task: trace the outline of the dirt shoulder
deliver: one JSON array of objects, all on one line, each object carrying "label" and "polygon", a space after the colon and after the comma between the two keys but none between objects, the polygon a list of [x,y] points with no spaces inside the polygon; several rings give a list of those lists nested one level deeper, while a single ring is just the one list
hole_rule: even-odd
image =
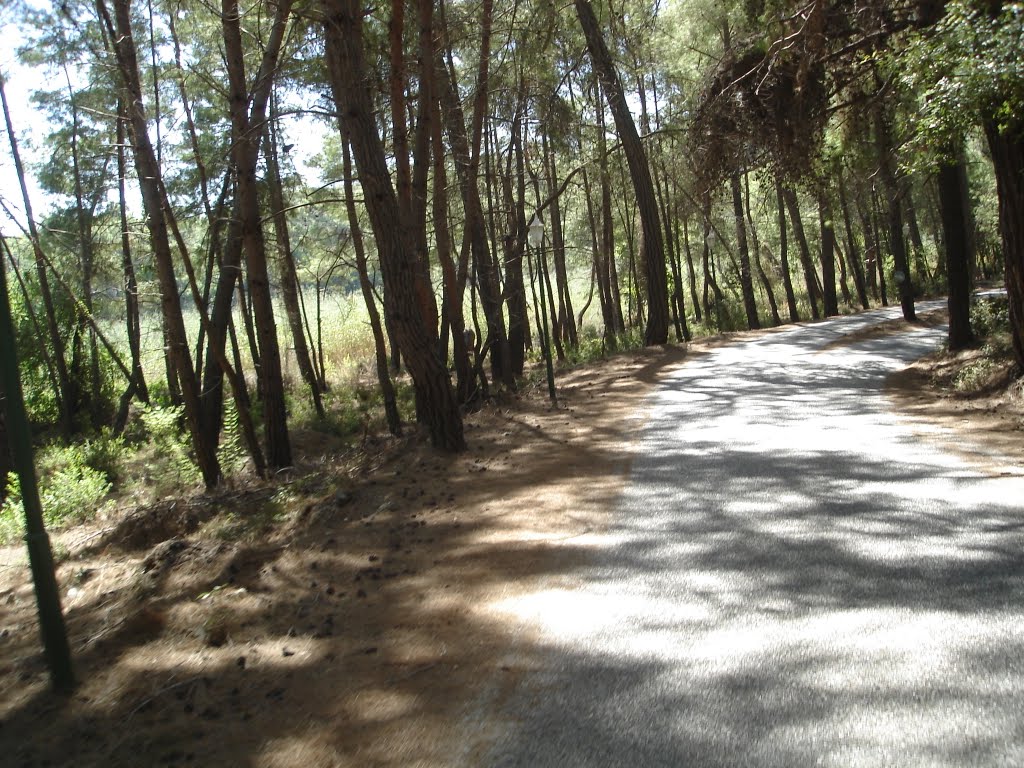
[{"label": "dirt shoulder", "polygon": [[[474,747],[489,740],[476,705],[498,706],[514,689],[539,649],[526,622],[518,625],[492,606],[542,588],[568,586],[590,554],[576,537],[601,529],[629,471],[631,441],[643,420],[638,409],[659,375],[691,355],[724,342],[718,338],[683,349],[671,346],[622,355],[558,376],[559,404],[553,408],[542,385],[467,418],[468,452],[458,456],[440,454],[410,440],[371,440],[357,455],[342,452],[318,435],[300,436],[307,462],[294,480],[277,487],[252,486],[190,501],[173,500],[58,537],[70,555],[60,566],[59,577],[80,687],[69,699],[51,696],[39,650],[33,595],[20,549],[0,551],[0,669],[6,682],[0,701],[0,751],[21,766],[427,766],[474,765]],[[930,387],[934,372],[926,362],[895,379],[891,392],[904,410],[989,440],[997,432],[1020,456],[1020,421],[1014,416],[968,414]],[[476,740],[465,741],[466,728],[477,730]]]},{"label": "dirt shoulder", "polygon": [[494,701],[513,689],[530,639],[487,606],[571,572],[588,553],[573,545],[573,537],[604,525],[609,500],[618,493],[629,468],[629,442],[636,429],[635,412],[660,371],[683,359],[685,351],[671,346],[617,356],[599,365],[558,375],[559,405],[552,407],[543,389],[526,391],[467,418],[468,452],[453,458],[407,440],[368,444],[358,460],[330,457],[331,448],[306,435],[304,475],[279,488],[252,487],[192,501],[174,500],[133,512],[93,529],[74,529],[56,538],[70,553],[58,573],[80,686],[68,700],[50,695],[36,632],[34,598],[20,549],[5,549],[0,564],[0,670],[8,682],[0,699],[0,749],[19,765],[134,766],[147,765],[260,766],[443,766],[470,759],[455,727],[475,718],[467,692],[487,691]]}]

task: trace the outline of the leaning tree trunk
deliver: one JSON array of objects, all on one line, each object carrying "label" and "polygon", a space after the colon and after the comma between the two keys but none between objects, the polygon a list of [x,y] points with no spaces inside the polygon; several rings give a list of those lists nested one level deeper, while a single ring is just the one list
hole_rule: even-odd
[{"label": "leaning tree trunk", "polygon": [[373,104],[367,86],[369,79],[363,51],[363,5],[357,0],[323,0],[325,38],[332,90],[339,113],[351,140],[366,207],[375,236],[384,285],[386,313],[392,320],[395,338],[404,356],[418,394],[420,414],[436,447],[456,451],[465,449],[462,418],[446,370],[437,354],[436,318],[423,318],[419,293],[433,289],[423,281],[416,262],[413,228],[403,215],[389,173],[386,154],[377,129]]},{"label": "leaning tree trunk", "polygon": [[817,301],[821,293],[818,288],[816,275],[810,253],[804,229],[796,193],[792,188],[784,187],[782,191],[790,216],[794,235],[797,241],[801,265],[803,269],[812,319],[816,320],[820,318]]},{"label": "leaning tree trunk", "polygon": [[77,388],[69,373],[65,355],[65,345],[58,326],[54,304],[45,265],[45,259],[40,242],[19,150],[9,111],[4,78],[0,72],[0,95],[10,147],[25,207],[26,224],[35,257],[36,272],[45,315],[47,332],[59,388],[55,393],[62,431],[69,438],[75,430],[74,415],[77,399]]},{"label": "leaning tree trunk", "polygon": [[650,345],[667,343],[669,322],[668,293],[663,237],[649,164],[641,142],[610,52],[604,40],[596,17],[589,0],[575,0],[575,9],[587,41],[587,47],[605,93],[626,158],[635,192],[641,220],[647,288],[647,323],[645,331],[645,344]]},{"label": "leaning tree trunk", "polygon": [[201,422],[198,382],[190,353],[181,307],[167,222],[164,212],[160,170],[148,133],[148,123],[143,101],[137,54],[132,35],[130,5],[129,0],[115,0],[116,31],[103,0],[97,3],[113,43],[122,82],[127,92],[132,144],[138,180],[143,202],[160,292],[168,356],[171,370],[181,388],[186,423],[191,435],[196,462],[207,488],[215,487],[221,476],[215,443],[207,440]]}]

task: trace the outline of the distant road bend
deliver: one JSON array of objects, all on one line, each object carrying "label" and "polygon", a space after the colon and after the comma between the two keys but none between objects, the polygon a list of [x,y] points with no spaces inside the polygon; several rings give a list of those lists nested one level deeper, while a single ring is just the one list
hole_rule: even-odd
[{"label": "distant road bend", "polygon": [[496,727],[484,729],[488,743],[473,745],[473,764],[492,766],[748,766],[788,768],[807,766],[1021,766],[1024,754],[1024,471],[1007,459],[970,460],[951,452],[896,413],[882,391],[887,376],[942,344],[944,330],[924,328],[841,346],[828,346],[840,336],[898,315],[896,310],[881,310],[766,335],[695,357],[668,375],[649,399],[650,416],[638,442],[632,475],[609,530],[594,535],[594,560],[569,585],[562,579],[521,611],[539,626],[541,641],[524,650],[533,669],[511,700],[481,705]]}]

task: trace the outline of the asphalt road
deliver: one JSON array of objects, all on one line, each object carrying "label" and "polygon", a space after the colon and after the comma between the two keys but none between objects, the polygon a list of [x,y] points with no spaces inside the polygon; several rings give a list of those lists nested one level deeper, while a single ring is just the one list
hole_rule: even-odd
[{"label": "asphalt road", "polygon": [[592,537],[593,564],[520,607],[540,632],[528,651],[532,670],[509,700],[495,705],[496,735],[474,762],[490,766],[779,766],[1024,766],[1024,469],[994,456],[982,462],[947,450],[897,413],[881,391],[886,376],[941,344],[945,332],[929,328],[828,349],[829,341],[866,325],[897,316],[890,309],[788,330],[719,349],[682,365],[652,394],[631,477],[610,530]]}]

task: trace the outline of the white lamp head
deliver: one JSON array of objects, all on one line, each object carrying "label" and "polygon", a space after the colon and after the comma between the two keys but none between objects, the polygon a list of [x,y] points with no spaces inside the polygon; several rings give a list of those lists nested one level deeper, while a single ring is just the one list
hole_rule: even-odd
[{"label": "white lamp head", "polygon": [[528,241],[531,246],[535,248],[541,244],[544,230],[544,226],[539,216],[536,212],[528,227]]}]

